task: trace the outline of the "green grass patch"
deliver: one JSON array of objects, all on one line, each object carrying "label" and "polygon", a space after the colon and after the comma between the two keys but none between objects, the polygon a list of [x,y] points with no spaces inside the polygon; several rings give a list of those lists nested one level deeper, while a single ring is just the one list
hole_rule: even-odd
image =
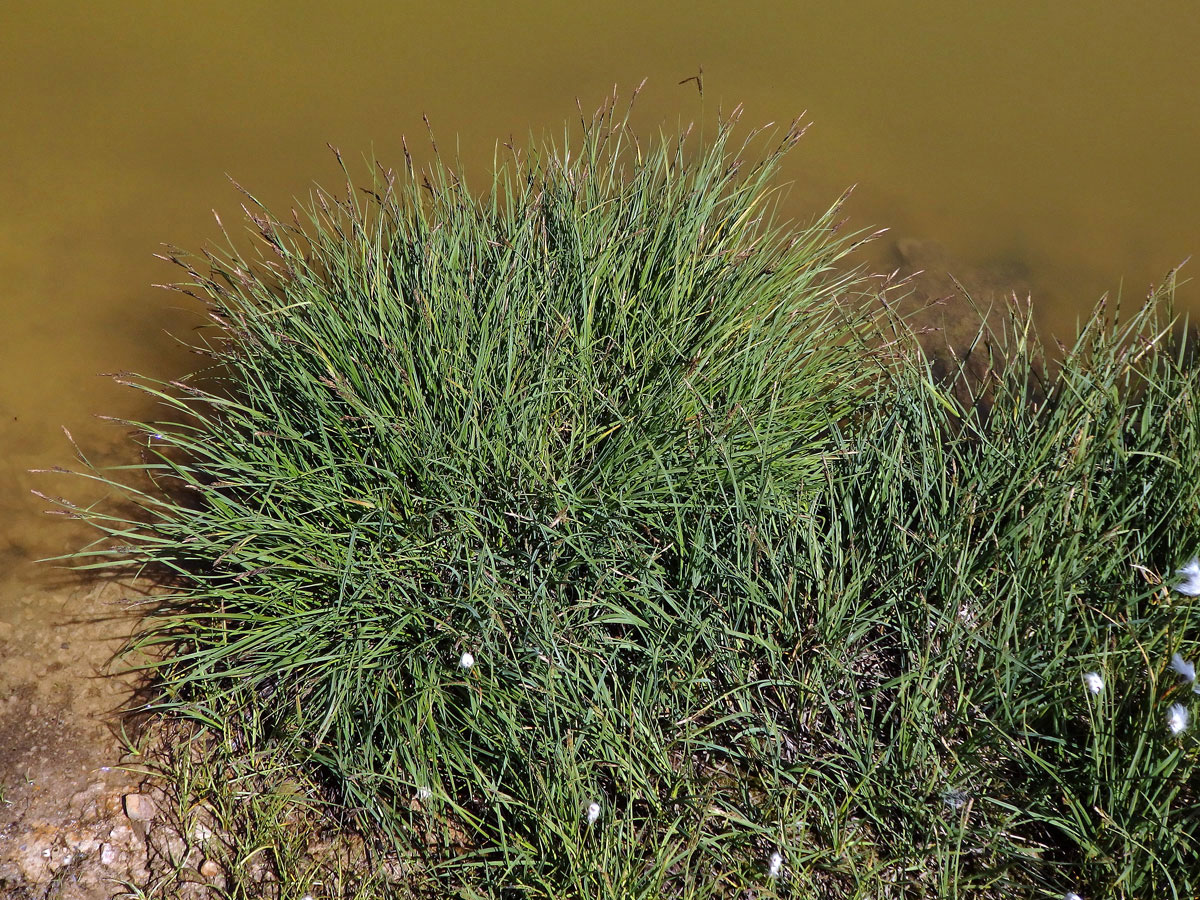
[{"label": "green grass patch", "polygon": [[982,332],[970,359],[934,370],[902,323],[856,315],[867,287],[843,266],[852,238],[836,231],[836,208],[803,226],[777,220],[775,169],[800,132],[737,141],[732,121],[696,147],[673,137],[642,144],[608,107],[575,137],[507,157],[484,192],[472,191],[446,163],[373,175],[365,191],[321,192],[289,223],[247,198],[261,253],[176,257],[219,326],[204,345],[215,366],[185,383],[130,377],[170,412],[136,427],[149,461],[125,470],[90,470],[136,510],[75,509],[105,534],[76,564],[151,571],[167,588],[136,643],[161,685],[160,707],[190,715],[228,746],[281,755],[317,774],[410,879],[408,893],[473,897],[827,897],[1195,895],[1198,830],[1196,736],[1166,729],[1170,705],[1200,706],[1168,661],[1196,655],[1200,609],[1163,581],[1200,546],[1200,432],[1193,341],[1171,322],[1168,291],[1123,324],[1098,312],[1063,358],[1048,362],[1026,315],[1013,309],[1006,334]]}]

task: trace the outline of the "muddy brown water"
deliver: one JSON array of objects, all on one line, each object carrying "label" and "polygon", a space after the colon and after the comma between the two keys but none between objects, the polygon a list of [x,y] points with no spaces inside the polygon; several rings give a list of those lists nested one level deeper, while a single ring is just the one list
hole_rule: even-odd
[{"label": "muddy brown water", "polygon": [[[279,208],[306,193],[311,180],[340,181],[325,142],[338,145],[353,165],[366,153],[397,163],[401,135],[422,136],[427,112],[445,148],[456,143],[468,173],[487,170],[496,139],[559,132],[579,98],[592,109],[617,82],[625,92],[647,76],[637,121],[648,129],[692,119],[711,122],[719,109],[745,103],[747,122],[786,121],[806,110],[814,125],[788,165],[790,211],[807,217],[853,182],[859,187],[847,210],[854,225],[893,229],[875,250],[878,265],[902,264],[952,271],[986,291],[1031,290],[1041,321],[1060,334],[1103,293],[1121,291],[1133,303],[1173,265],[1200,249],[1200,14],[1191,0],[1028,3],[763,2],[569,3],[268,3],[44,0],[0,3],[0,299],[5,332],[0,367],[0,640],[10,647],[0,664],[0,693],[14,694],[51,664],[10,648],[78,646],[51,633],[63,624],[63,603],[28,600],[54,588],[54,572],[30,562],[78,544],[81,533],[43,516],[30,486],[54,493],[80,489],[25,473],[29,467],[71,463],[72,451],[60,427],[100,458],[122,458],[121,434],[91,415],[143,415],[138,399],[97,374],[122,369],[177,375],[195,364],[167,333],[186,335],[198,318],[174,296],[150,287],[173,273],[151,256],[163,241],[194,248],[218,236],[209,208],[235,222],[238,200],[226,172]],[[702,68],[704,89],[679,82]],[[1185,286],[1182,305],[1195,309],[1196,292]]]}]

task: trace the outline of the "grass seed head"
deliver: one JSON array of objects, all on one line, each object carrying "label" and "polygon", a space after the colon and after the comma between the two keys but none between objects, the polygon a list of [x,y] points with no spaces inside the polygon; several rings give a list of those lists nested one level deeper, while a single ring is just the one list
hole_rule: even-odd
[{"label": "grass seed head", "polygon": [[1177,570],[1178,581],[1173,588],[1178,592],[1191,597],[1200,596],[1200,556],[1193,556],[1186,564]]},{"label": "grass seed head", "polygon": [[1188,708],[1180,703],[1175,703],[1169,709],[1167,715],[1167,725],[1169,730],[1173,736],[1179,736],[1188,729],[1190,721],[1190,714]]},{"label": "grass seed head", "polygon": [[1195,665],[1191,662],[1184,659],[1180,653],[1175,653],[1172,657],[1170,664],[1171,669],[1181,676],[1187,683],[1194,683],[1196,679]]},{"label": "grass seed head", "polygon": [[771,855],[768,862],[768,877],[772,879],[777,879],[781,876],[783,867],[783,856],[779,851],[775,851]]}]

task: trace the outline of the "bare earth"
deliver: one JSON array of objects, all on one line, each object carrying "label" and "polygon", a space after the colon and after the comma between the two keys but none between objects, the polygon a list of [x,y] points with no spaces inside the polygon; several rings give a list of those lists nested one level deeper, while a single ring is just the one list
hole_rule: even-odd
[{"label": "bare earth", "polygon": [[41,589],[5,603],[6,620],[0,622],[0,897],[92,900],[121,894],[128,881],[141,881],[145,875],[144,823],[126,816],[124,797],[135,792],[142,777],[121,764],[127,753],[120,738],[120,722],[114,713],[130,701],[130,685],[125,678],[108,676],[111,658],[129,629],[133,618],[125,611],[130,592],[115,584],[67,586],[51,593]]}]

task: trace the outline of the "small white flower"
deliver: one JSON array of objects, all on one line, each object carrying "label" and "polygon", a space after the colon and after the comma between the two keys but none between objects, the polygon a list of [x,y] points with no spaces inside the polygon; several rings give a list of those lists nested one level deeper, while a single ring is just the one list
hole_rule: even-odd
[{"label": "small white flower", "polygon": [[459,667],[465,670],[471,669],[475,663],[475,658],[469,651],[462,653],[459,663]]},{"label": "small white flower", "polygon": [[586,819],[589,827],[594,825],[599,819],[601,810],[600,805],[596,802],[591,802],[587,808]]},{"label": "small white flower", "polygon": [[419,801],[424,801],[430,799],[432,796],[432,790],[428,787],[423,785],[416,788],[416,799]]},{"label": "small white flower", "polygon": [[1172,657],[1170,667],[1186,681],[1190,683],[1194,683],[1196,679],[1195,664],[1183,659],[1180,653],[1175,653]]},{"label": "small white flower", "polygon": [[768,877],[772,879],[778,879],[782,873],[783,863],[783,857],[780,852],[776,851],[770,855],[768,866]]},{"label": "small white flower", "polygon": [[1167,725],[1172,735],[1178,736],[1188,729],[1190,718],[1190,714],[1187,707],[1179,703],[1175,703],[1169,709],[1167,715]]},{"label": "small white flower", "polygon": [[1064,895],[1064,900],[1083,900],[1083,898],[1077,893],[1069,891]]},{"label": "small white flower", "polygon": [[1174,587],[1176,591],[1188,596],[1200,596],[1200,556],[1194,556],[1184,566],[1178,569],[1176,573],[1180,580]]},{"label": "small white flower", "polygon": [[1104,681],[1101,675],[1096,671],[1084,673],[1083,678],[1088,691],[1094,695],[1098,695],[1104,690]]}]

